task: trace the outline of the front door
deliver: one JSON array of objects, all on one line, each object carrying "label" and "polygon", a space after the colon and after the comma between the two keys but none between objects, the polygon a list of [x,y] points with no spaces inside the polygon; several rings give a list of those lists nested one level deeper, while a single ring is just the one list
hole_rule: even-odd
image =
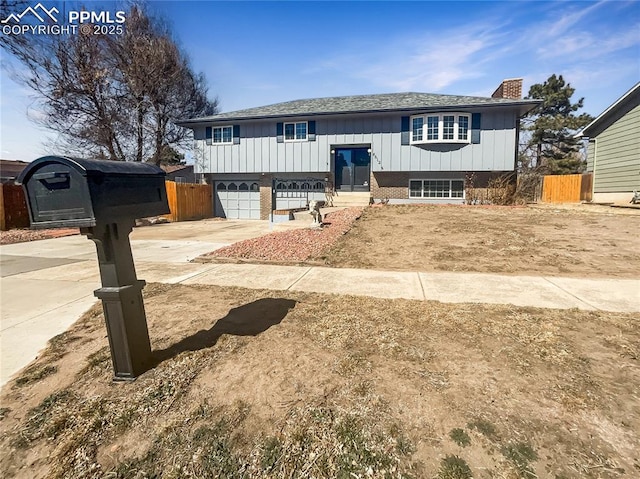
[{"label": "front door", "polygon": [[335,185],[336,189],[343,191],[369,191],[370,169],[370,155],[368,147],[357,147],[355,148],[335,148],[335,176],[336,180]]}]

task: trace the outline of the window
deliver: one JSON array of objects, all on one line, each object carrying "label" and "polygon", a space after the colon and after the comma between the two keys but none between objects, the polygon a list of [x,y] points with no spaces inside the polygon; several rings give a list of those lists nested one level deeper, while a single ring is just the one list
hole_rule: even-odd
[{"label": "window", "polygon": [[416,142],[418,141],[422,141],[423,137],[423,131],[424,117],[416,117],[412,119],[412,141]]},{"label": "window", "polygon": [[443,119],[443,140],[453,140],[454,136],[455,128],[454,130],[455,122],[455,116],[446,115],[442,117]]},{"label": "window", "polygon": [[212,128],[213,136],[213,144],[223,144],[227,143],[232,144],[232,127],[230,126],[228,127],[216,127]]},{"label": "window", "polygon": [[[441,142],[459,142],[466,143],[470,142],[469,126],[471,114],[451,113],[446,114],[433,114],[422,116],[415,116],[411,117],[411,144],[418,143]],[[426,134],[423,128],[426,123]]]},{"label": "window", "polygon": [[464,180],[410,180],[409,185],[409,198],[430,198],[434,199],[443,198],[449,199],[454,198],[464,198]]},{"label": "window", "polygon": [[284,123],[284,141],[294,141],[307,140],[307,122],[300,122],[296,123]]},{"label": "window", "polygon": [[458,118],[458,139],[461,141],[468,141],[469,121],[469,117],[465,115],[460,115]]},{"label": "window", "polygon": [[427,119],[427,140],[430,141],[439,139],[439,126],[438,128],[439,121],[439,117],[435,116],[428,116]]}]

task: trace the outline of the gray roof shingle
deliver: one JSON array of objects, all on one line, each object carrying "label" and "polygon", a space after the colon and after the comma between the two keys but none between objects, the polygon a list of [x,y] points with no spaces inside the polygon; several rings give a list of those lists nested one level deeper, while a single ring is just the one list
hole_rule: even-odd
[{"label": "gray roof shingle", "polygon": [[218,114],[206,117],[183,120],[177,123],[181,125],[209,122],[253,119],[337,114],[381,112],[390,111],[414,111],[434,109],[448,109],[466,107],[491,106],[519,106],[522,114],[538,104],[539,100],[520,100],[497,98],[465,96],[422,93],[409,92],[403,93],[345,96],[297,100]]}]

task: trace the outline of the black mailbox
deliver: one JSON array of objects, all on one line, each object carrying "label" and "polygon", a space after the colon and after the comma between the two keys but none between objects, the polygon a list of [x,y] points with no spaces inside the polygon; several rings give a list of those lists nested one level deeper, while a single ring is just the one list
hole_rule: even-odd
[{"label": "black mailbox", "polygon": [[80,231],[96,244],[102,287],[93,293],[102,300],[115,379],[133,379],[148,369],[152,364],[151,348],[141,291],[146,282],[137,279],[129,239],[136,218],[166,214],[170,212],[167,200],[163,170],[153,165],[103,160],[91,160],[47,155],[34,161],[18,177],[25,191],[32,227],[39,228],[64,227],[80,227]]},{"label": "black mailbox", "polygon": [[136,218],[160,215],[169,213],[166,195],[164,171],[155,165],[144,163],[84,159],[54,156],[46,156],[33,161],[21,174],[18,179],[25,187],[32,228],[79,227],[94,227],[99,219]]}]

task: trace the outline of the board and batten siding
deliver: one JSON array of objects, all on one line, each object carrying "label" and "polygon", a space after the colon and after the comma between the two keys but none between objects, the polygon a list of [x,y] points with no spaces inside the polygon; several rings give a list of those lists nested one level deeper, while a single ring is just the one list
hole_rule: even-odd
[{"label": "board and batten siding", "polygon": [[516,124],[518,120],[516,112],[508,109],[496,109],[488,111],[474,110],[481,113],[480,144],[455,144],[401,145],[401,118],[406,115],[394,114],[345,115],[329,117],[320,116],[290,120],[295,122],[312,120],[316,122],[316,141],[284,142],[278,143],[276,137],[276,123],[284,119],[232,122],[240,126],[240,143],[236,145],[205,145],[205,126],[195,128],[196,156],[196,170],[203,173],[318,173],[331,171],[331,148],[342,145],[372,145],[371,165],[372,171],[506,171],[514,169],[516,145]]},{"label": "board and batten siding", "polygon": [[595,137],[595,144],[592,140],[589,145],[588,156],[588,166],[594,172],[594,192],[601,193],[627,192],[640,189],[640,104],[636,106],[618,119]]}]

